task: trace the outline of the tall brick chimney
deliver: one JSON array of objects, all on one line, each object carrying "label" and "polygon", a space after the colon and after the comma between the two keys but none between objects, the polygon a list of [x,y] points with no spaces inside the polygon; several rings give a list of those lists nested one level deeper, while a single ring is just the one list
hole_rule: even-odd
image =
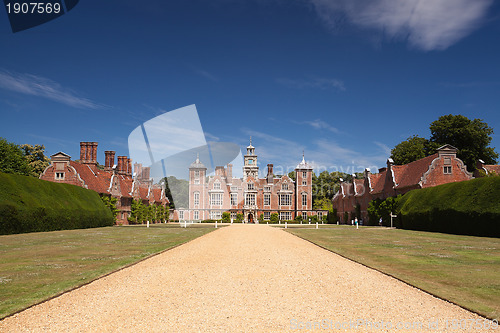
[{"label": "tall brick chimney", "polygon": [[215,173],[215,174],[220,176],[223,177],[224,175],[224,167],[222,166],[216,166]]},{"label": "tall brick chimney", "polygon": [[105,151],[105,170],[107,171],[111,171],[114,164],[115,155],[115,151]]},{"label": "tall brick chimney", "polygon": [[127,157],[125,156],[118,156],[117,172],[118,174],[122,174],[126,173],[126,161]]},{"label": "tall brick chimney", "polygon": [[129,158],[127,158],[127,174],[128,176],[132,176],[132,160]]},{"label": "tall brick chimney", "polygon": [[232,169],[233,165],[231,164],[227,164],[226,179],[227,183],[232,183]]},{"label": "tall brick chimney", "polygon": [[273,183],[273,164],[269,164],[267,165],[268,169],[267,177],[267,183]]},{"label": "tall brick chimney", "polygon": [[84,164],[97,164],[97,149],[98,143],[96,142],[80,142],[80,162]]},{"label": "tall brick chimney", "polygon": [[134,163],[134,170],[135,176],[139,179],[141,178],[142,172],[142,164],[138,163]]},{"label": "tall brick chimney", "polygon": [[80,162],[82,163],[86,163],[87,159],[87,142],[80,142]]},{"label": "tall brick chimney", "polygon": [[92,142],[91,145],[92,148],[91,157],[90,163],[95,164],[97,164],[97,149],[98,143],[96,142]]}]

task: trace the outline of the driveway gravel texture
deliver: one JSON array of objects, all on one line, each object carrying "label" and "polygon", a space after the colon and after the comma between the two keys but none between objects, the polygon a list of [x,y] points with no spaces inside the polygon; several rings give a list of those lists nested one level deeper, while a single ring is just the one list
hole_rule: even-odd
[{"label": "driveway gravel texture", "polygon": [[402,282],[339,256],[277,228],[261,225],[231,225],[217,230],[177,247],[0,321],[0,332],[265,332],[479,332],[500,332],[490,326],[491,322],[473,313],[421,291]]}]

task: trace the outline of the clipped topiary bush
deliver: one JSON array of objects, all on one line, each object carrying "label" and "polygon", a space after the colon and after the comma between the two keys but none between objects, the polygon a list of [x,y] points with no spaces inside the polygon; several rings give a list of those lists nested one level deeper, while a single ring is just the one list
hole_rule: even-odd
[{"label": "clipped topiary bush", "polygon": [[96,192],[72,185],[48,182],[31,177],[11,174],[0,173],[0,234],[7,234],[48,231],[87,228],[110,226],[114,224],[114,219],[109,208],[105,206]]},{"label": "clipped topiary bush", "polygon": [[396,227],[407,229],[479,236],[500,237],[500,177],[486,177],[462,182],[446,184],[435,187],[410,191],[401,198],[398,203],[398,217],[396,221]]}]

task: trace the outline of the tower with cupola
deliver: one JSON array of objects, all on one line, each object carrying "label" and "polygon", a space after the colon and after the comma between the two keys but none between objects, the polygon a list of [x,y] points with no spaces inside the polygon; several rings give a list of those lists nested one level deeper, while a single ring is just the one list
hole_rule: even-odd
[{"label": "tower with cupola", "polygon": [[257,156],[255,153],[255,149],[252,145],[252,140],[250,136],[250,143],[248,147],[247,146],[247,151],[244,157],[243,178],[246,182],[249,177],[253,177],[254,179],[258,179],[258,173]]}]

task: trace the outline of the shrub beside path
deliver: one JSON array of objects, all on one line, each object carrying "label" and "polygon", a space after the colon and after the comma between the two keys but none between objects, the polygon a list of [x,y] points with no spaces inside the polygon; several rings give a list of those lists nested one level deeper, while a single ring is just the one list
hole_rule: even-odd
[{"label": "shrub beside path", "polygon": [[376,332],[444,332],[448,321],[449,331],[455,332],[480,330],[451,330],[452,320],[468,320],[482,325],[483,319],[479,316],[380,273],[331,253],[282,230],[262,225],[233,225],[205,235],[181,246],[98,280],[90,284],[0,321],[0,331],[119,332],[234,332],[250,331],[261,332],[307,331],[316,325],[317,331],[333,331]]}]

